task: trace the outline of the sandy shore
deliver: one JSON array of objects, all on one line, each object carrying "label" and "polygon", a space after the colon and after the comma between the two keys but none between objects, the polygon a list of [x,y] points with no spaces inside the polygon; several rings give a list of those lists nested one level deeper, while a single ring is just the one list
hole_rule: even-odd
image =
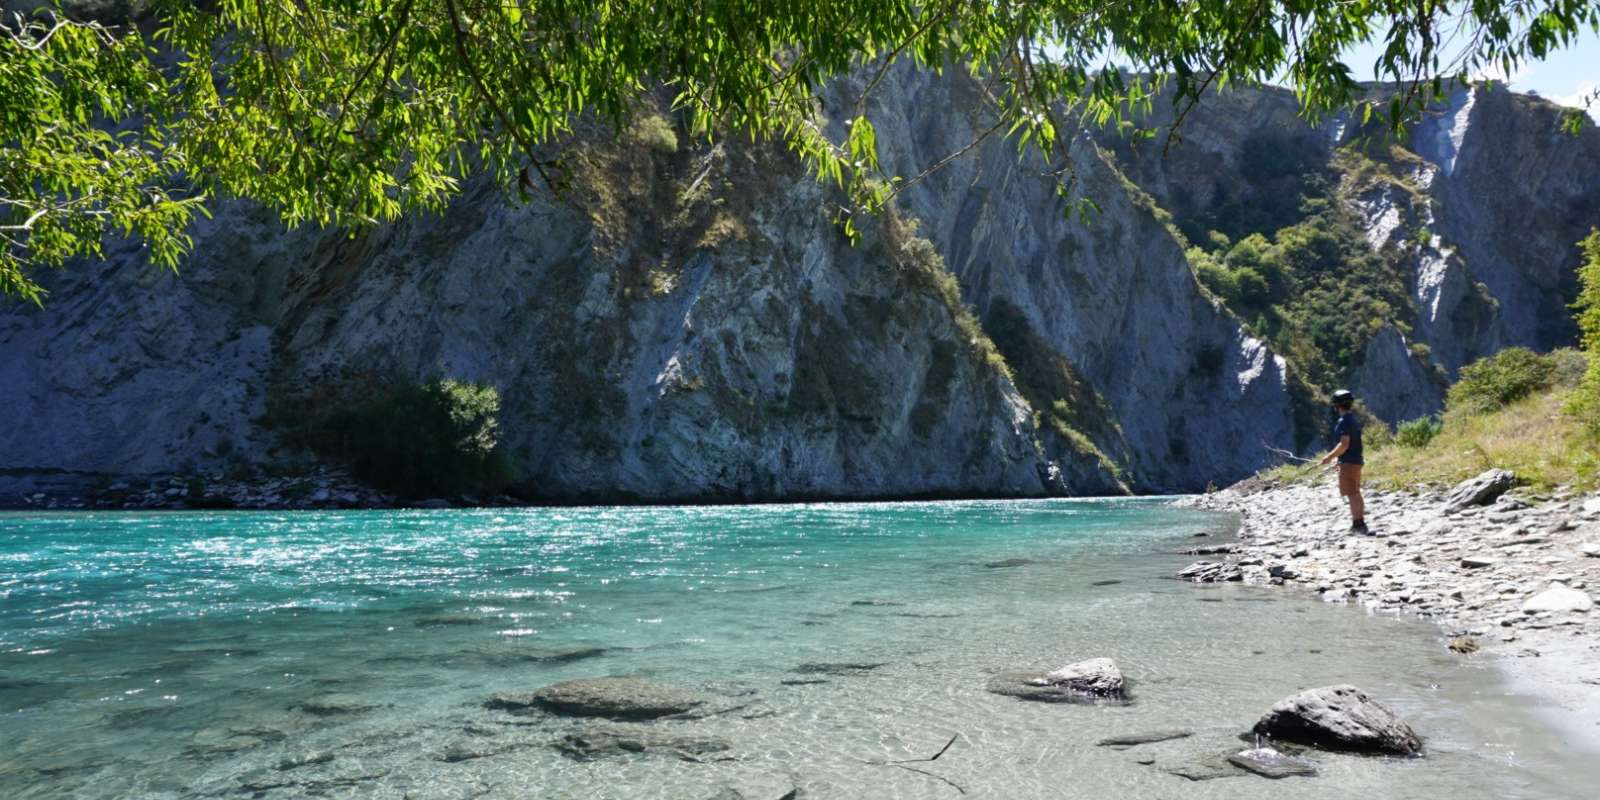
[{"label": "sandy shore", "polygon": [[[1202,544],[1196,549],[1206,560],[1184,571],[1190,580],[1231,580],[1280,585],[1318,593],[1325,601],[1360,604],[1373,613],[1414,613],[1438,621],[1445,643],[1466,651],[1463,658],[1488,659],[1508,675],[1514,692],[1536,695],[1551,710],[1552,722],[1577,751],[1600,753],[1600,608],[1580,610],[1600,589],[1600,496],[1536,496],[1513,490],[1487,505],[1449,512],[1446,491],[1367,493],[1371,537],[1348,534],[1348,511],[1330,482],[1319,485],[1231,489],[1178,501],[1184,505],[1241,514],[1238,542],[1220,546]],[[1537,610],[1552,600],[1557,610]]]}]

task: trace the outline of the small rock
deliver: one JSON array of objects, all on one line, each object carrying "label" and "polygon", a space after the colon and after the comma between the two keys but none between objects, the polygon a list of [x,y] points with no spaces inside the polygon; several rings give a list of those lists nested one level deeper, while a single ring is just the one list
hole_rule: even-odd
[{"label": "small rock", "polygon": [[1451,651],[1462,654],[1469,654],[1478,651],[1480,647],[1476,639],[1469,636],[1459,636],[1449,640],[1447,647]]},{"label": "small rock", "polygon": [[1473,569],[1489,567],[1493,566],[1497,563],[1497,559],[1483,556],[1468,556],[1462,558],[1460,562],[1462,567]]},{"label": "small rock", "polygon": [[1412,755],[1421,752],[1421,742],[1412,729],[1387,708],[1373,700],[1355,686],[1339,685],[1306,690],[1280,701],[1255,724],[1253,731],[1256,735],[1332,750]]},{"label": "small rock", "polygon": [[1315,763],[1307,759],[1284,754],[1272,748],[1262,747],[1243,751],[1229,755],[1227,760],[1236,766],[1261,776],[1273,779],[1278,779],[1295,776],[1313,776],[1317,774]]},{"label": "small rock", "polygon": [[1507,470],[1499,469],[1491,469],[1457,485],[1445,499],[1445,513],[1458,512],[1474,506],[1486,505],[1494,501],[1515,485],[1516,479],[1515,474]]},{"label": "small rock", "polygon": [[1524,602],[1521,608],[1522,612],[1529,615],[1545,612],[1559,613],[1580,612],[1587,612],[1593,609],[1594,601],[1587,593],[1570,587],[1561,581],[1554,581],[1549,588]]},{"label": "small rock", "polygon": [[1238,565],[1220,562],[1200,561],[1183,568],[1176,576],[1180,579],[1200,583],[1231,582],[1243,581],[1243,571]]}]

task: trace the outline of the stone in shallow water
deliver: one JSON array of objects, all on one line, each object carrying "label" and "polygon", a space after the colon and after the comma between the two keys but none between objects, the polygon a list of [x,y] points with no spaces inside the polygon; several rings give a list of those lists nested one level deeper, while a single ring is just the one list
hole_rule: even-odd
[{"label": "stone in shallow water", "polygon": [[1386,707],[1378,703],[1354,686],[1338,685],[1306,690],[1280,701],[1255,724],[1253,731],[1257,735],[1331,750],[1406,755],[1420,754],[1422,744],[1411,728]]},{"label": "stone in shallow water", "polygon": [[697,692],[635,678],[607,677],[566,681],[545,687],[533,693],[504,693],[494,695],[485,702],[487,708],[517,712],[537,708],[561,715],[633,720],[642,720],[686,714],[706,704],[709,698]]},{"label": "stone in shallow water", "polygon": [[1240,776],[1244,774],[1220,755],[1195,760],[1191,762],[1164,768],[1164,772],[1193,781],[1201,781]]},{"label": "stone in shallow water", "polygon": [[1011,568],[1025,566],[1034,563],[1034,560],[1023,558],[1011,558],[988,562],[984,566],[991,569],[1002,568]]},{"label": "stone in shallow water", "polygon": [[1194,732],[1187,730],[1169,730],[1104,738],[1097,742],[1097,746],[1123,748],[1184,738],[1192,736]]},{"label": "stone in shallow water", "polygon": [[421,628],[479,625],[486,621],[482,618],[468,615],[437,615],[433,616],[420,617],[413,622],[414,626]]},{"label": "stone in shallow water", "polygon": [[1229,763],[1261,776],[1274,779],[1296,776],[1313,776],[1317,774],[1315,763],[1307,759],[1287,755],[1271,748],[1256,748],[1229,755],[1227,759]]},{"label": "stone in shallow water", "polygon": [[558,750],[574,758],[586,759],[626,754],[656,753],[675,755],[679,757],[696,756],[727,751],[732,745],[723,738],[691,734],[656,725],[594,725],[586,726],[564,736],[554,745]]},{"label": "stone in shallow water", "polygon": [[810,662],[798,665],[794,671],[800,674],[819,674],[840,677],[861,675],[888,665],[887,662]]},{"label": "stone in shallow water", "polygon": [[1115,662],[1107,658],[1097,658],[1071,664],[1043,675],[1036,673],[1004,673],[996,676],[989,681],[987,688],[991,693],[1039,702],[1090,702],[1126,700],[1126,684]]},{"label": "stone in shallow water", "polygon": [[437,758],[444,763],[455,763],[500,755],[526,747],[526,743],[508,742],[467,742],[453,744],[446,747]]},{"label": "stone in shallow water", "polygon": [[1095,658],[1067,665],[1030,681],[1036,685],[1049,685],[1098,696],[1120,696],[1124,689],[1124,678],[1115,662],[1108,658]]},{"label": "stone in shallow water", "polygon": [[377,707],[356,696],[348,694],[327,694],[301,702],[295,708],[306,713],[318,716],[350,715],[368,712]]}]

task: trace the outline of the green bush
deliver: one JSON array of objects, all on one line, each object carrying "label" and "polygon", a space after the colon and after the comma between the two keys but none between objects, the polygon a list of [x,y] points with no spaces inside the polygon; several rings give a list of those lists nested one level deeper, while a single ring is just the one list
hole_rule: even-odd
[{"label": "green bush", "polygon": [[1415,419],[1399,424],[1393,441],[1404,447],[1419,448],[1425,446],[1434,439],[1442,429],[1442,422],[1439,418],[1430,416]]},{"label": "green bush", "polygon": [[1455,385],[1450,388],[1447,395],[1447,406],[1450,410],[1477,413],[1493,411],[1553,385],[1557,377],[1557,362],[1552,356],[1539,354],[1522,347],[1513,347],[1462,367]]},{"label": "green bush", "polygon": [[1600,230],[1592,230],[1589,236],[1579,243],[1584,253],[1584,262],[1578,273],[1580,287],[1579,294],[1572,307],[1580,330],[1580,344],[1587,359],[1586,369],[1565,404],[1565,411],[1577,418],[1591,434],[1600,435]]},{"label": "green bush", "polygon": [[312,447],[346,461],[357,476],[377,487],[411,498],[497,492],[512,478],[509,462],[498,447],[496,418],[501,400],[493,387],[446,379],[419,384],[403,383],[390,386],[358,405],[330,412],[314,427]]}]

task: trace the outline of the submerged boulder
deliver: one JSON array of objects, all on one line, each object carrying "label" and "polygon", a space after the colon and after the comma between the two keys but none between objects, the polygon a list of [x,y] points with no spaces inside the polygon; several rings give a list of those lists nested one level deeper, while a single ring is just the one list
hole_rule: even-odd
[{"label": "submerged boulder", "polygon": [[1099,700],[1122,700],[1126,698],[1126,686],[1124,677],[1115,662],[1108,658],[1094,658],[1068,665],[1044,674],[1030,673],[1008,673],[997,676],[989,683],[988,689],[993,693],[1029,700],[1048,702],[1091,702]]},{"label": "submerged boulder", "polygon": [[562,715],[627,720],[644,720],[687,714],[706,704],[709,698],[697,692],[635,678],[607,677],[565,681],[547,686],[533,693],[504,693],[495,695],[485,702],[487,708],[517,712],[536,708]]},{"label": "submerged boulder", "polygon": [[725,739],[688,733],[647,725],[591,725],[566,734],[555,744],[556,748],[572,758],[587,759],[626,754],[660,753],[686,758],[731,750],[731,744]]},{"label": "submerged boulder", "polygon": [[1354,686],[1338,685],[1306,690],[1280,701],[1255,724],[1253,732],[1259,736],[1331,750],[1402,755],[1415,755],[1421,752],[1422,744],[1415,732],[1391,711]]},{"label": "submerged boulder", "polygon": [[1490,504],[1515,485],[1516,479],[1515,474],[1510,471],[1501,469],[1491,469],[1461,483],[1452,489],[1445,501],[1445,513],[1453,513],[1474,506]]}]

